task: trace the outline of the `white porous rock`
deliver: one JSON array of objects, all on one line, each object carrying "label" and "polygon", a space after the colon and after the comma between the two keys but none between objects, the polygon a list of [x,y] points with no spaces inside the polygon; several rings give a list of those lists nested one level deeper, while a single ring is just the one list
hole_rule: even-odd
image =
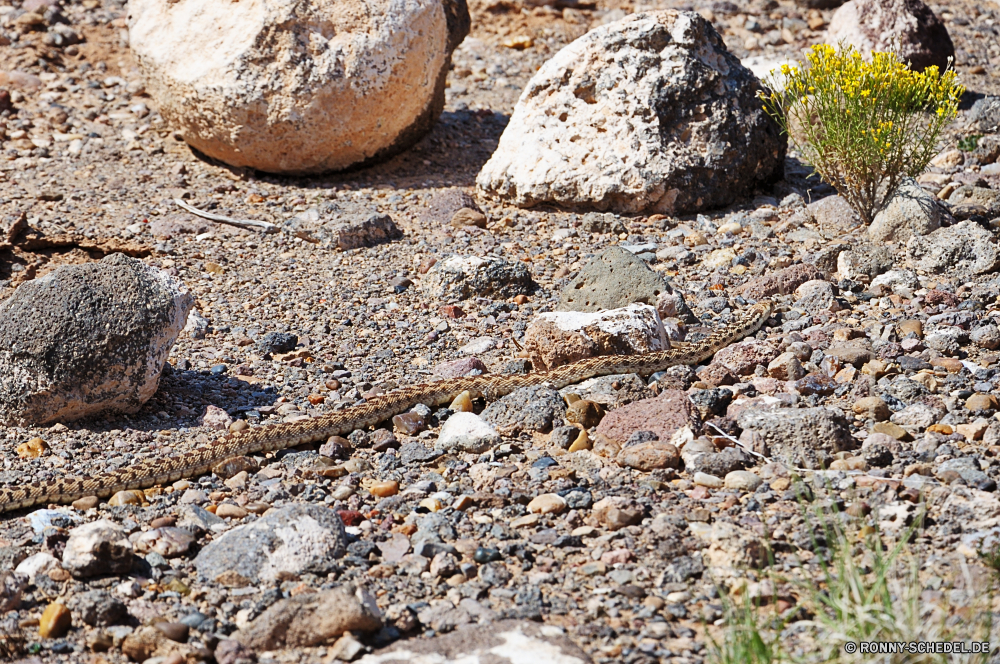
[{"label": "white porous rock", "polygon": [[436,444],[436,448],[448,451],[455,449],[473,453],[482,453],[501,442],[500,435],[492,426],[476,414],[467,412],[457,412],[448,418],[442,427]]},{"label": "white porous rock", "polygon": [[534,319],[525,332],[524,345],[536,370],[544,371],[589,357],[608,354],[638,354],[671,348],[668,335],[656,308],[647,304],[634,303],[626,307],[600,312],[551,312],[540,314]]},{"label": "white porous rock", "polygon": [[541,67],[523,91],[497,149],[476,178],[481,195],[525,207],[545,202],[626,213],[642,211],[670,214],[725,206],[756,187],[781,177],[787,141],[755,96],[761,88],[758,79],[728,51],[712,25],[695,12],[668,11],[635,14],[599,27],[571,43]]},{"label": "white porous rock", "polygon": [[904,242],[914,236],[922,236],[937,230],[948,217],[947,213],[932,195],[926,191],[912,178],[906,178],[902,182],[885,207],[877,213],[867,232],[870,239],[875,243],[890,242]]},{"label": "white porous rock", "polygon": [[104,519],[88,523],[73,529],[70,533],[62,558],[62,566],[76,578],[129,572],[132,565],[133,549],[125,533],[119,525],[109,520]]},{"label": "white porous rock", "polygon": [[132,0],[129,4],[129,41],[144,77],[146,89],[167,122],[195,149],[231,165],[287,174],[319,173],[385,158],[412,145],[428,131],[443,108],[445,80],[453,50],[469,32],[469,16],[465,0],[242,0],[239,4],[198,0]]}]

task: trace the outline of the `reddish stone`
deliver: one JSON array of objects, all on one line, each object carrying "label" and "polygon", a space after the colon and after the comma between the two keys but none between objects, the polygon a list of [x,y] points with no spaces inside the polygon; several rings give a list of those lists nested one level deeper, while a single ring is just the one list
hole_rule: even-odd
[{"label": "reddish stone", "polygon": [[356,526],[365,520],[365,516],[360,512],[353,510],[337,510],[337,513],[345,526]]},{"label": "reddish stone", "polygon": [[741,376],[754,373],[754,369],[758,365],[766,366],[780,354],[780,348],[770,342],[753,339],[748,339],[740,343],[731,345],[717,352],[711,363],[723,365],[736,375]]},{"label": "reddish stone", "polygon": [[597,428],[597,433],[623,444],[635,431],[650,431],[656,433],[661,441],[669,441],[672,435],[681,427],[690,426],[695,435],[701,431],[701,419],[685,392],[677,390],[666,390],[657,397],[638,401],[608,412]]},{"label": "reddish stone", "polygon": [[833,394],[837,387],[836,381],[829,377],[821,374],[813,373],[791,383],[790,387],[799,394],[804,396],[816,394],[825,395]]},{"label": "reddish stone", "polygon": [[753,279],[740,286],[733,291],[734,295],[741,295],[746,298],[753,299],[760,299],[777,295],[790,295],[800,286],[807,281],[826,278],[824,274],[815,266],[808,264],[796,264],[773,273]]},{"label": "reddish stone", "polygon": [[711,364],[697,373],[698,378],[702,381],[714,387],[729,385],[733,385],[739,381],[738,377],[733,374],[729,369],[720,364]]},{"label": "reddish stone", "polygon": [[476,357],[470,357],[441,363],[436,366],[433,371],[433,375],[442,378],[458,378],[467,376],[480,375],[488,372],[486,365]]},{"label": "reddish stone", "polygon": [[705,500],[711,496],[711,492],[707,487],[699,485],[690,491],[686,492],[689,497],[696,500]]},{"label": "reddish stone", "polygon": [[945,304],[946,307],[953,307],[957,306],[958,302],[957,298],[952,294],[945,291],[934,289],[929,289],[924,297],[925,304],[932,305]]},{"label": "reddish stone", "polygon": [[439,308],[439,314],[445,317],[455,319],[464,317],[465,313],[458,305],[446,305]]}]

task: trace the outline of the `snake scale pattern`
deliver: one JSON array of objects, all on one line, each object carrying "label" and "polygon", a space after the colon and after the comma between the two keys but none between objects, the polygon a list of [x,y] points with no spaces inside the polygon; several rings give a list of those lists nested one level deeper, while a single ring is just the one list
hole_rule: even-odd
[{"label": "snake scale pattern", "polygon": [[303,444],[324,441],[329,437],[376,425],[419,404],[433,407],[449,403],[462,392],[469,391],[473,398],[496,399],[522,387],[547,384],[557,389],[599,376],[634,373],[646,376],[676,365],[696,365],[711,357],[719,350],[757,332],[772,313],[770,302],[759,302],[742,311],[733,321],[700,340],[666,350],[628,356],[602,356],[583,360],[546,372],[506,375],[484,375],[454,379],[445,379],[404,388],[371,398],[364,403],[308,420],[262,426],[227,435],[210,445],[165,458],[146,459],[127,468],[98,477],[65,477],[0,489],[0,513],[42,504],[67,503],[88,496],[106,498],[121,490],[142,489],[208,473],[218,463],[232,457],[270,452]]}]

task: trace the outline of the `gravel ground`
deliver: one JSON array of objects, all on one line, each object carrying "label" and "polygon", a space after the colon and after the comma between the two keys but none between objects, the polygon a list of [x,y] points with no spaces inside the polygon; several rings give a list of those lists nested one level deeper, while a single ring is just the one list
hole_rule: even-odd
[{"label": "gravel ground", "polygon": [[[613,244],[648,245],[649,265],[683,292],[702,325],[689,325],[689,336],[729,320],[740,284],[800,262],[823,265],[825,248],[861,243],[864,230],[837,218],[823,224],[803,213],[805,203],[831,193],[790,157],[785,182],[730,209],[683,219],[483,206],[487,228],[449,226],[495,146],[524,84],[547,57],[589,29],[634,11],[674,7],[698,10],[712,21],[736,56],[780,61],[817,42],[832,11],[803,10],[790,2],[606,2],[555,9],[505,1],[472,3],[473,31],[454,55],[445,111],[432,133],[413,149],[370,169],[302,180],[241,171],[202,159],[174,137],[144,92],[124,37],[125,7],[110,0],[85,0],[61,6],[62,27],[19,32],[20,3],[0,3],[0,63],[31,76],[0,76],[16,110],[0,115],[0,219],[26,214],[30,230],[0,254],[0,299],[50,269],[124,251],[181,278],[194,294],[202,327],[179,338],[156,395],[134,416],[113,416],[46,428],[0,427],[1,481],[11,484],[114,470],[137,460],[204,446],[220,434],[203,417],[255,425],[322,414],[382,391],[427,381],[441,363],[475,355],[493,373],[525,364],[519,343],[534,315],[554,309],[561,292],[588,260]],[[421,432],[354,432],[348,445],[311,446],[257,459],[246,475],[197,477],[117,506],[70,509],[40,525],[17,513],[0,522],[0,568],[7,570],[40,551],[61,556],[69,533],[84,522],[107,517],[132,536],[169,526],[195,504],[228,517],[201,532],[175,557],[150,554],[130,572],[72,576],[61,569],[39,573],[6,619],[45,662],[125,661],[122,638],[154,622],[191,627],[185,646],[195,660],[282,600],[352,581],[366,586],[386,618],[383,630],[358,637],[372,649],[405,636],[434,636],[464,624],[503,618],[533,620],[560,627],[596,662],[701,662],[705,653],[705,626],[723,615],[717,588],[756,564],[758,538],[768,534],[779,572],[804,578],[820,573],[806,518],[785,465],[747,456],[716,460],[704,472],[722,477],[739,466],[764,481],[752,491],[713,486],[688,469],[638,472],[595,454],[567,453],[556,442],[561,430],[506,435],[490,453],[432,452],[444,413]],[[897,536],[923,498],[931,516],[914,537],[929,598],[985,582],[987,570],[975,560],[976,533],[996,525],[1000,448],[996,400],[967,401],[1000,393],[997,345],[975,334],[997,316],[995,274],[967,278],[922,274],[914,288],[873,293],[863,284],[835,282],[832,305],[812,309],[790,293],[776,296],[784,312],[758,337],[780,351],[807,351],[799,363],[814,381],[790,386],[764,363],[745,372],[756,376],[729,389],[748,398],[771,391],[784,406],[841,408],[843,428],[858,445],[875,434],[889,436],[863,450],[835,453],[839,467],[809,476],[816,491]],[[323,568],[307,567],[248,585],[201,578],[195,562],[222,533],[260,520],[266,510],[299,503],[333,506],[347,525],[347,555]],[[969,90],[963,114],[982,96],[1000,94],[1000,6],[954,1],[933,6],[956,42],[958,70]],[[494,257],[527,266],[534,282],[526,296],[454,298],[429,289],[428,267],[450,255]],[[342,250],[309,228],[317,211],[321,217],[389,214],[404,238],[368,248]],[[274,222],[285,230],[270,236],[196,218],[175,206],[175,197],[216,214]],[[73,609],[73,628],[55,638],[39,637],[41,613],[57,598]],[[257,652],[260,661],[329,661],[337,653],[325,645]],[[106,608],[112,594],[127,604],[128,616],[89,626],[80,621],[88,602]],[[978,166],[933,167],[932,190],[976,179]],[[709,405],[707,417],[726,415],[727,397],[688,379],[691,394]],[[864,361],[836,359],[838,343],[866,341]],[[528,511],[533,498],[559,493],[564,504],[555,512]],[[48,446],[41,458],[23,458],[14,448],[38,437]],[[298,340],[286,353],[273,348],[273,333],[292,333]],[[959,331],[953,346],[930,340],[944,326]],[[422,556],[398,559],[424,540],[439,545]],[[945,141],[950,150],[967,134],[960,119]],[[901,266],[906,248],[895,245],[888,253]],[[1000,190],[1000,177],[983,175],[982,184]],[[735,221],[747,230],[718,232]],[[925,403],[930,420],[911,410]]]}]

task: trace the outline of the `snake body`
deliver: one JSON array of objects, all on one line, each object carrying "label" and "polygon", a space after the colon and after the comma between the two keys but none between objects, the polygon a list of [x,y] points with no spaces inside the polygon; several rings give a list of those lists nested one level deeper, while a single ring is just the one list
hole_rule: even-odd
[{"label": "snake body", "polygon": [[146,459],[125,469],[97,477],[65,477],[0,489],[0,513],[41,504],[66,503],[88,496],[106,498],[121,490],[142,489],[208,473],[217,463],[233,457],[270,452],[302,444],[324,441],[329,437],[376,425],[419,404],[434,406],[448,403],[466,390],[474,398],[495,399],[527,386],[547,384],[557,389],[599,376],[634,373],[646,376],[673,366],[699,364],[721,349],[759,331],[773,309],[769,302],[760,302],[747,308],[734,320],[699,341],[664,350],[635,355],[600,356],[586,359],[545,372],[503,375],[484,375],[435,381],[411,386],[373,397],[364,403],[308,420],[262,426],[227,435],[210,445],[165,458]]}]

